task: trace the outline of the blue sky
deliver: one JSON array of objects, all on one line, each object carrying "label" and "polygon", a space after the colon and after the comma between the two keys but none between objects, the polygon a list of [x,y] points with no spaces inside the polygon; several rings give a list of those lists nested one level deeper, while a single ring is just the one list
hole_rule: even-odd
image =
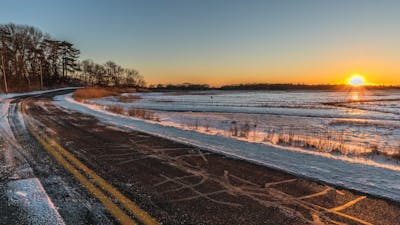
[{"label": "blue sky", "polygon": [[247,82],[277,82],[334,83],[341,82],[352,73],[361,73],[374,83],[395,83],[400,71],[397,65],[400,59],[400,1],[337,0],[331,1],[326,0],[232,1],[208,0],[197,1],[191,0],[129,1],[116,0],[112,1],[96,0],[41,0],[33,1],[11,0],[2,0],[0,11],[0,23],[13,23],[33,25],[57,38],[72,41],[82,51],[82,58],[91,58],[101,63],[109,59],[113,60],[124,66],[138,69],[150,83],[164,83],[195,82],[216,84]]}]

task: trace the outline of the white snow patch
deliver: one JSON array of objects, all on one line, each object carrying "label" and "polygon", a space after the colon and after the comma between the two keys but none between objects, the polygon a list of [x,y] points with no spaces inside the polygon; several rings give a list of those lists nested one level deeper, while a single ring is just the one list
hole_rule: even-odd
[{"label": "white snow patch", "polygon": [[40,182],[37,178],[31,178],[20,180],[12,181],[7,184],[8,185],[7,196],[9,200],[10,204],[16,205],[25,213],[26,219],[29,224],[64,224],[63,220],[47,195],[43,187]]},{"label": "white snow patch", "polygon": [[23,197],[27,197],[27,193],[26,192],[18,191],[16,192],[15,193],[15,194]]},{"label": "white snow patch", "polygon": [[[7,182],[7,196],[9,201],[8,204],[14,204],[25,213],[27,224],[64,224],[64,223],[44,189],[40,182],[37,178],[34,178],[33,171],[22,154],[24,154],[23,149],[16,139],[11,129],[8,119],[10,107],[17,107],[17,104],[10,104],[12,100],[11,98],[24,95],[33,95],[60,90],[67,90],[71,88],[61,88],[63,89],[58,89],[43,91],[24,93],[0,95],[0,139],[4,148],[0,149],[0,154],[4,154],[5,162],[6,166],[15,168],[14,173],[8,178],[12,181]],[[26,127],[20,111],[18,111],[17,117],[21,122],[21,126]]]}]

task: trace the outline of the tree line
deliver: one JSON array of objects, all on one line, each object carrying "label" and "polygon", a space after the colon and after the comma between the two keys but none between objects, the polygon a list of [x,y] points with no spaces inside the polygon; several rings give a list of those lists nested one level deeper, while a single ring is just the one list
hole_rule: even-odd
[{"label": "tree line", "polygon": [[[277,83],[273,84],[267,83],[256,83],[252,84],[244,84],[224,85],[217,89],[222,90],[280,90],[284,91],[297,90],[319,90],[328,91],[347,90],[355,87],[344,84],[303,84],[283,83],[281,84]],[[399,89],[400,86],[390,85],[365,85],[361,88],[366,89],[374,90],[385,89]]]},{"label": "tree line", "polygon": [[[348,85],[342,84],[299,84],[285,83],[281,84],[265,83],[236,84],[230,85],[224,85],[220,87],[213,87],[206,84],[200,84],[184,83],[182,84],[153,84],[149,86],[149,89],[155,91],[191,91],[214,90],[228,90],[259,91],[266,90],[264,91],[273,90],[287,91],[306,90],[336,91],[339,90],[347,90],[352,87]],[[400,89],[400,86],[390,85],[366,85],[361,88],[371,90]]]},{"label": "tree line", "polygon": [[104,86],[120,86],[135,87],[144,86],[145,82],[139,72],[134,69],[123,68],[111,60],[101,65],[90,60],[79,61],[80,50],[75,47],[73,43],[63,40],[57,40],[35,27],[27,25],[0,24],[0,68],[1,82],[0,86],[3,92],[32,90],[64,85],[81,85]]},{"label": "tree line", "polygon": [[184,83],[182,84],[164,84],[150,85],[149,88],[150,90],[163,91],[187,91],[185,90],[192,91],[197,91],[214,89],[207,84],[196,84],[188,83]]},{"label": "tree line", "polygon": [[145,82],[143,77],[137,70],[129,68],[124,68],[112,61],[108,61],[104,64],[100,64],[96,63],[89,59],[85,59],[79,63],[80,67],[80,73],[73,77],[78,79],[87,85],[95,86],[99,86],[106,87],[104,86],[127,87],[145,87]]}]

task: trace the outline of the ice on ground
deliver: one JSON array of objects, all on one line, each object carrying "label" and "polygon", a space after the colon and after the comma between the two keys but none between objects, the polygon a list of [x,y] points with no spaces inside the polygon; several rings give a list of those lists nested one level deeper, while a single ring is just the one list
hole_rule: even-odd
[{"label": "ice on ground", "polygon": [[[154,110],[180,112],[214,112],[237,113],[270,114],[309,117],[334,118],[351,118],[366,119],[395,120],[400,121],[400,115],[381,112],[360,110],[356,108],[349,108],[337,107],[324,103],[338,103],[351,101],[354,93],[344,92],[308,91],[293,91],[289,92],[283,91],[206,91],[200,92],[181,94],[183,93],[138,93],[134,94],[140,97],[139,101],[127,103],[118,103],[118,97],[109,97],[91,100],[92,102],[104,105],[113,105],[117,104],[126,107],[133,107]],[[400,100],[400,91],[391,91],[390,94],[380,91],[372,91],[363,95],[363,100],[383,100],[396,98]]]},{"label": "ice on ground", "polygon": [[280,169],[290,173],[315,179],[335,185],[364,192],[373,195],[389,198],[400,202],[400,166],[376,162],[368,159],[308,151],[296,148],[274,146],[234,139],[220,135],[211,135],[191,130],[185,130],[169,126],[164,126],[160,124],[111,113],[104,110],[99,106],[86,104],[77,102],[72,99],[71,94],[55,96],[56,104],[64,108],[76,111],[94,116],[105,123],[126,129],[136,130],[183,143],[186,143],[200,148],[234,157],[243,159],[274,168]]},{"label": "ice on ground", "polygon": [[34,225],[41,224],[56,224],[63,225],[64,223],[62,218],[47,195],[43,187],[40,182],[37,178],[31,178],[29,179],[25,179],[12,181],[8,183],[7,196],[10,204],[16,206],[23,211],[23,216],[26,216],[26,218],[19,218],[24,220],[25,224],[30,224]]}]

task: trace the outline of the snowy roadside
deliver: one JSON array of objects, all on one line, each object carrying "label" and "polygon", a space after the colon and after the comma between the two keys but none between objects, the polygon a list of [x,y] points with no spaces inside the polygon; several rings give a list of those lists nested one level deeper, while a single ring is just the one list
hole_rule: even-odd
[{"label": "snowy roadside", "polygon": [[[15,222],[23,222],[23,224],[64,224],[63,220],[44,189],[38,178],[35,177],[32,169],[23,155],[23,149],[16,139],[11,129],[9,121],[9,116],[16,116],[20,120],[22,125],[24,125],[20,111],[17,115],[9,115],[10,108],[17,106],[11,103],[13,97],[25,95],[34,95],[54,91],[49,89],[46,91],[3,95],[0,96],[0,156],[0,179],[4,186],[0,191],[0,195],[4,195],[7,200],[6,204],[18,209],[20,218],[10,218]],[[7,212],[7,207],[4,212],[7,214],[12,212]]]},{"label": "snowy roadside", "polygon": [[95,116],[105,123],[122,128],[136,130],[165,138],[179,142],[196,146],[208,150],[239,158],[286,171],[290,173],[315,179],[335,185],[364,192],[372,195],[384,197],[392,199],[396,201],[400,201],[400,167],[388,164],[381,164],[370,160],[353,158],[344,156],[336,156],[328,154],[305,151],[299,149],[264,145],[266,144],[251,143],[226,137],[215,135],[210,135],[193,131],[179,129],[125,116],[118,115],[105,111],[97,106],[89,105],[77,102],[72,99],[71,94],[55,96],[56,104],[64,108]]},{"label": "snowy roadside", "polygon": [[16,93],[0,94],[0,102],[1,102],[5,99],[15,98],[15,97],[31,95],[36,95],[41,94],[48,93],[56,91],[69,90],[77,89],[82,87],[65,87],[63,88],[51,89],[39,91],[25,92],[20,93]]}]

